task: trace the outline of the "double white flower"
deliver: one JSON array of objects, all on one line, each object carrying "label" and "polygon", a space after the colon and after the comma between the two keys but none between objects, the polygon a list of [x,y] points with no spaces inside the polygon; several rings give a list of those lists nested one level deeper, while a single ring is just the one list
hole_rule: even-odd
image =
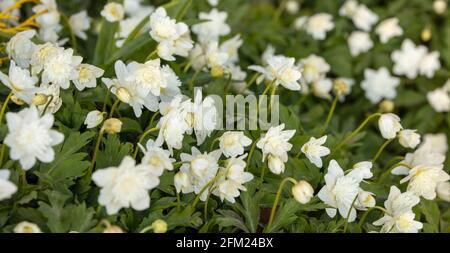
[{"label": "double white flower", "polygon": [[95,171],[92,176],[93,181],[101,188],[98,202],[106,207],[107,212],[109,215],[116,214],[120,209],[130,207],[136,210],[146,210],[150,205],[150,199],[148,191],[156,187],[160,183],[159,178],[160,174],[153,170],[146,164],[142,164],[136,165],[135,161],[130,157],[126,156],[118,167],[110,167]]},{"label": "double white flower", "polygon": [[367,98],[374,104],[379,102],[384,98],[389,99],[393,99],[397,96],[396,88],[400,83],[400,79],[395,77],[391,76],[388,69],[384,67],[377,70],[369,69],[364,70],[364,79],[361,84],[361,88],[365,91],[366,98]]},{"label": "double white flower", "polygon": [[17,113],[7,112],[6,117],[9,132],[5,138],[4,143],[10,147],[10,156],[12,160],[18,160],[25,171],[33,167],[37,160],[47,163],[52,162],[54,159],[55,153],[52,147],[62,142],[64,138],[64,135],[52,129],[54,118],[52,114],[46,114],[40,118],[37,108],[34,105],[29,108],[26,108]]},{"label": "double white flower", "polygon": [[32,100],[35,95],[40,89],[36,85],[37,81],[38,83],[38,78],[34,76],[30,75],[30,72],[17,66],[13,60],[11,62],[8,75],[3,74],[5,73],[0,72],[0,81],[11,90],[12,93],[19,99],[31,105]]},{"label": "double white flower", "polygon": [[244,133],[239,131],[226,131],[219,139],[219,145],[222,152],[226,157],[236,157],[240,155],[244,154],[244,148],[250,145],[251,145],[252,141],[251,139],[244,135]]},{"label": "double white flower", "polygon": [[395,186],[391,186],[390,191],[388,198],[385,202],[384,205],[387,211],[384,216],[380,219],[374,222],[373,225],[382,227],[380,232],[385,233],[391,232],[392,233],[417,233],[423,226],[423,224],[419,222],[414,220],[415,216],[414,211],[413,213],[412,208],[420,202],[420,199],[411,192],[407,192],[401,193],[399,189]]},{"label": "double white flower", "polygon": [[185,23],[181,22],[176,22],[176,20],[171,18],[167,15],[166,11],[163,7],[159,7],[154,11],[150,17],[150,28],[151,26],[150,34],[154,40],[159,43],[157,50],[158,56],[165,60],[169,61],[173,61],[176,59],[172,55],[178,55],[183,57],[187,57],[189,53],[193,46],[193,42],[190,37],[189,27]]},{"label": "double white flower", "polygon": [[[356,208],[360,209],[364,209],[375,205],[371,198],[367,196],[372,194],[364,191],[360,188],[360,182],[373,176],[370,170],[372,167],[372,163],[368,162],[362,162],[355,164],[352,170],[345,175],[343,170],[335,160],[331,160],[329,164],[327,173],[325,176],[325,181],[326,185],[319,191],[318,196],[324,203],[332,207],[330,208],[326,208],[326,212],[330,217],[334,217],[338,211],[343,218],[348,218],[348,222],[353,222],[356,218]],[[356,204],[352,208],[352,203]]]},{"label": "double white flower", "polygon": [[330,31],[334,28],[334,24],[331,15],[327,13],[318,13],[308,17],[301,17],[295,21],[295,27],[298,29],[302,28],[305,29],[306,33],[312,36],[316,40],[324,40],[326,37],[326,33]]},{"label": "double white flower", "polygon": [[283,130],[286,125],[282,124],[276,127],[271,127],[266,134],[262,136],[260,140],[256,144],[259,149],[261,149],[263,155],[262,158],[263,163],[268,157],[268,166],[271,171],[275,174],[279,174],[283,173],[285,168],[284,163],[288,162],[288,156],[287,152],[291,150],[292,146],[288,141],[293,137],[296,131],[294,130]]},{"label": "double white flower", "polygon": [[9,199],[17,190],[17,186],[9,180],[10,175],[10,171],[6,169],[0,169],[0,201],[7,199]]},{"label": "double white flower", "polygon": [[322,146],[326,141],[327,140],[327,136],[325,135],[318,139],[311,137],[310,140],[301,147],[301,151],[305,154],[309,161],[315,165],[320,168],[322,167],[322,162],[321,157],[325,156],[329,154],[330,154],[330,150],[326,147]]}]

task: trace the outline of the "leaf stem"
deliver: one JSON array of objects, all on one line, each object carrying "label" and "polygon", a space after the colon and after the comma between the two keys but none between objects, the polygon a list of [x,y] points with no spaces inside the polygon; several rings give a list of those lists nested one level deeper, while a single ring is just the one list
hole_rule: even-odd
[{"label": "leaf stem", "polygon": [[378,206],[374,206],[374,207],[369,208],[363,215],[360,220],[358,224],[359,228],[362,229],[362,226],[366,219],[368,215],[371,211],[376,209],[381,211],[386,214],[387,210],[383,208]]},{"label": "leaf stem", "polygon": [[14,93],[10,92],[4,102],[0,111],[0,125],[1,125],[3,118],[7,105],[13,94]]},{"label": "leaf stem", "polygon": [[394,139],[390,139],[386,141],[385,141],[379,149],[373,159],[372,158],[372,163],[375,163],[376,161],[382,153],[383,151]]},{"label": "leaf stem", "polygon": [[333,101],[328,115],[323,127],[323,131],[326,131],[333,116],[337,105],[338,100],[338,96],[336,96]]}]

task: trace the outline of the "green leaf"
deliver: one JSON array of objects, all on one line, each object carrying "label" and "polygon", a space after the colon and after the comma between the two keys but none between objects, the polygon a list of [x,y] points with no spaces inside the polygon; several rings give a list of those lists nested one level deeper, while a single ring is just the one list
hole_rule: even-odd
[{"label": "green leaf", "polygon": [[420,207],[421,212],[423,213],[427,221],[431,227],[430,226],[431,231],[435,233],[439,232],[440,216],[440,211],[437,203],[434,201],[427,200],[422,198],[421,200]]},{"label": "green leaf", "polygon": [[122,160],[125,156],[130,154],[133,148],[133,144],[129,143],[122,144],[119,139],[118,135],[108,135],[106,139],[104,139],[104,150],[100,151],[97,158],[96,164],[97,168],[104,168],[114,166],[118,166]]},{"label": "green leaf", "polygon": [[247,228],[242,219],[238,214],[230,210],[218,210],[218,212],[222,215],[220,215],[216,218],[216,222],[219,226],[219,230],[222,230],[223,227],[233,227],[241,229],[242,231],[246,233],[250,232]]},{"label": "green leaf", "polygon": [[293,223],[297,218],[298,217],[294,214],[300,209],[300,204],[295,200],[291,198],[292,199],[289,199],[279,207],[274,219],[272,225],[268,230],[267,232],[278,232],[284,228],[285,227]]}]

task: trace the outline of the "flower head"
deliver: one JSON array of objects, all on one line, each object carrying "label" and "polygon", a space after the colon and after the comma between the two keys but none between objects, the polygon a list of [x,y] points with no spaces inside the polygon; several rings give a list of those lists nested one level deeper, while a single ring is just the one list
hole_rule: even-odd
[{"label": "flower head", "polygon": [[388,113],[386,114],[382,114],[379,119],[378,123],[380,131],[384,139],[394,139],[397,135],[398,132],[403,128],[400,123],[400,118],[396,115],[392,113]]},{"label": "flower head", "polygon": [[0,201],[10,198],[17,190],[17,186],[15,184],[8,180],[10,175],[10,171],[6,169],[0,169]]},{"label": "flower head", "polygon": [[252,140],[246,136],[245,136],[243,132],[235,131],[228,131],[223,134],[219,139],[220,143],[219,144],[221,149],[223,153],[226,157],[236,157],[243,154],[244,152],[244,148],[248,146],[252,143]]},{"label": "flower head", "polygon": [[395,77],[391,76],[387,68],[383,67],[377,70],[369,69],[364,70],[364,78],[365,78],[361,84],[361,88],[365,91],[366,98],[367,98],[374,104],[379,102],[384,98],[389,99],[393,99],[397,96],[396,88],[400,83],[400,79]]},{"label": "flower head", "polygon": [[310,140],[301,147],[301,151],[305,154],[309,161],[315,165],[320,168],[322,167],[322,162],[321,157],[325,156],[329,154],[330,154],[330,150],[326,147],[322,146],[326,141],[327,140],[327,136],[325,135],[318,139],[311,137]]},{"label": "flower head", "polygon": [[109,22],[116,22],[121,20],[124,18],[125,12],[123,7],[121,4],[113,2],[109,2],[111,3],[106,4],[101,12],[101,16],[102,16]]}]

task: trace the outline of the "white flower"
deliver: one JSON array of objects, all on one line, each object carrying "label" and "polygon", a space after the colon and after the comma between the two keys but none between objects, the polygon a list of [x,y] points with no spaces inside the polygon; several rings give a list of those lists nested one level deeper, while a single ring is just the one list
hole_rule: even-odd
[{"label": "white flower", "polygon": [[348,39],[348,43],[350,50],[351,55],[353,56],[357,56],[362,53],[366,52],[373,47],[373,43],[368,33],[359,31],[354,31],[352,33]]},{"label": "white flower", "polygon": [[167,14],[165,9],[162,7],[160,7],[155,10],[150,17],[150,34],[159,44],[157,47],[158,56],[166,60],[171,61],[176,60],[172,55],[177,55],[187,57],[189,52],[193,46],[193,42],[190,37],[189,30],[188,26],[182,22],[177,23],[175,19],[171,19]]},{"label": "white flower", "polygon": [[301,147],[301,151],[305,154],[309,161],[315,165],[320,168],[322,167],[322,162],[321,157],[329,155],[331,150],[326,147],[322,146],[326,141],[327,140],[327,136],[325,135],[318,139],[311,137],[310,140]]},{"label": "white flower", "polygon": [[123,62],[119,60],[115,64],[115,72],[118,79],[112,79],[102,78],[103,83],[109,88],[110,88],[112,93],[116,95],[121,101],[128,104],[132,107],[136,117],[140,117],[142,113],[142,108],[145,107],[151,111],[156,111],[158,108],[158,98],[149,92],[145,93],[144,88],[133,82],[130,82],[130,78],[131,74],[128,68]]},{"label": "white flower", "polygon": [[345,99],[345,95],[346,96],[350,94],[352,90],[352,86],[355,84],[355,80],[350,78],[340,77],[338,79],[337,77],[334,81],[333,92],[334,90],[335,95],[339,96],[339,99],[342,103]]},{"label": "white flower", "polygon": [[436,189],[437,195],[440,199],[446,201],[446,202],[450,202],[450,182],[439,182]]},{"label": "white flower", "polygon": [[356,212],[355,208],[352,208],[352,204],[357,197],[361,190],[359,185],[363,177],[359,171],[355,172],[352,174],[344,175],[344,171],[334,159],[330,161],[325,179],[326,185],[319,191],[318,196],[323,202],[331,207],[326,209],[327,214],[331,217],[335,216],[338,209],[341,216],[348,219],[348,222],[353,222],[356,218]]},{"label": "white flower", "polygon": [[400,123],[400,118],[396,115],[392,113],[388,113],[386,114],[382,114],[379,119],[378,121],[378,125],[383,138],[388,139],[392,139],[396,138],[398,132],[403,128]]},{"label": "white flower", "polygon": [[379,18],[378,15],[373,12],[364,5],[363,4],[359,4],[355,10],[351,18],[356,27],[366,32],[369,32],[374,24],[378,22]]},{"label": "white flower", "polygon": [[[192,146],[191,154],[181,153],[180,156],[182,162],[183,160],[184,164],[180,167],[180,171],[184,173],[188,176],[188,180],[185,179],[180,182],[186,181],[190,183],[192,187],[184,187],[185,190],[190,190],[199,195],[203,188],[215,178],[219,168],[218,161],[221,155],[221,150],[216,150],[209,153],[202,153],[196,148]],[[200,200],[205,201],[208,194],[208,190],[205,190],[200,197]],[[186,182],[183,183],[178,185],[185,185]]]},{"label": "white flower", "polygon": [[380,41],[384,44],[388,42],[391,38],[403,35],[403,29],[399,26],[399,22],[398,18],[394,17],[395,18],[390,18],[383,21],[377,26],[375,31],[379,37]]},{"label": "white flower", "polygon": [[302,204],[306,204],[310,201],[314,194],[314,190],[310,184],[306,181],[304,180],[300,180],[293,186],[291,190],[294,197],[298,202]]},{"label": "white flower", "polygon": [[443,182],[450,180],[450,176],[443,170],[443,165],[437,166],[424,165],[420,165],[415,167],[409,171],[409,175],[401,180],[400,183],[404,183],[409,181],[408,187],[408,191],[414,192],[417,196],[421,196],[426,199],[431,200],[435,199],[436,195],[436,188],[438,183]]},{"label": "white flower", "polygon": [[391,186],[390,191],[388,198],[385,202],[384,205],[387,211],[384,216],[380,219],[374,222],[373,225],[382,227],[380,232],[385,233],[391,232],[394,233],[417,233],[423,226],[421,222],[414,221],[415,214],[411,209],[420,202],[420,199],[411,192],[407,192],[401,193],[399,189],[395,186]]},{"label": "white flower", "polygon": [[213,130],[215,130],[218,123],[217,117],[218,113],[215,106],[215,102],[212,97],[207,97],[202,101],[202,94],[201,90],[197,90],[195,94],[194,102],[192,106],[193,112],[192,110],[193,121],[192,125],[197,139],[197,145],[201,145],[208,135],[209,137]]},{"label": "white flower", "polygon": [[297,18],[296,18],[293,24],[293,25],[296,30],[300,30],[304,28],[308,20],[308,17],[306,16],[301,16]]},{"label": "white flower", "polygon": [[244,133],[239,131],[226,131],[219,139],[219,145],[222,152],[226,157],[236,157],[243,154],[244,152],[244,148],[250,145],[251,145],[252,141],[251,139],[244,135]]},{"label": "white flower", "polygon": [[25,171],[33,167],[37,159],[42,162],[46,163],[53,162],[55,154],[52,146],[59,144],[63,141],[64,135],[52,129],[54,118],[52,114],[46,114],[40,118],[37,108],[34,105],[29,108],[26,108],[17,113],[7,112],[6,117],[9,132],[5,138],[4,143],[10,147],[10,156],[12,160],[18,160]]},{"label": "white flower", "polygon": [[17,187],[15,184],[8,180],[10,175],[10,171],[6,169],[0,169],[0,201],[7,199],[8,199],[17,191]]},{"label": "white flower", "polygon": [[7,44],[6,49],[8,56],[14,60],[20,67],[24,68],[28,68],[30,63],[31,57],[37,46],[30,40],[36,35],[36,30],[26,30],[21,32],[20,32],[13,36]]},{"label": "white flower", "polygon": [[15,226],[13,230],[14,233],[42,233],[41,229],[35,224],[30,222],[24,221],[22,221]]},{"label": "white flower", "polygon": [[299,65],[300,68],[302,68],[302,75],[306,83],[310,83],[318,79],[330,71],[330,65],[321,57],[314,54],[313,54],[305,58],[300,60]]},{"label": "white flower", "polygon": [[160,183],[159,179],[147,165],[142,164],[136,165],[134,160],[130,156],[126,156],[118,167],[109,167],[95,171],[92,176],[93,181],[101,188],[99,198],[98,200],[99,204],[106,206],[107,213],[110,215],[118,213],[119,210],[123,208],[132,208],[139,211],[149,208],[150,204],[150,199],[148,191],[156,187]]},{"label": "white flower", "polygon": [[102,77],[105,71],[93,65],[87,64],[81,64],[76,67],[77,75],[77,76],[73,81],[73,82],[76,88],[81,91],[85,89],[86,88],[95,88],[97,84],[96,79]]},{"label": "white flower", "polygon": [[101,112],[97,110],[93,110],[88,113],[84,122],[84,123],[88,129],[94,128],[103,122],[104,118],[104,114]]},{"label": "white flower", "polygon": [[128,82],[134,83],[141,87],[144,94],[148,94],[150,92],[155,96],[160,96],[162,91],[170,86],[177,87],[181,85],[181,83],[176,75],[171,68],[167,65],[161,66],[160,58],[154,60],[150,60],[142,64],[135,62],[129,63],[127,67],[130,74],[126,77]]},{"label": "white flower", "polygon": [[448,150],[447,135],[444,133],[440,133],[436,134],[425,134],[423,140],[423,141],[420,147],[422,149],[426,149],[431,151],[432,152],[440,153],[440,154],[444,155],[446,154]]},{"label": "white flower", "polygon": [[216,184],[213,194],[219,196],[222,202],[225,199],[231,203],[235,203],[235,198],[239,196],[241,191],[246,191],[246,187],[242,185],[248,182],[253,179],[253,175],[249,172],[245,172],[246,164],[243,160],[246,156],[246,155],[239,157],[235,158],[231,158],[227,160],[224,168],[221,168],[219,173],[223,173],[223,175]]},{"label": "white flower", "polygon": [[355,0],[346,0],[344,4],[343,4],[339,10],[339,14],[340,16],[351,17],[353,16],[358,7],[358,2]]},{"label": "white flower", "polygon": [[375,206],[376,205],[376,201],[373,193],[366,191],[360,191],[358,195],[358,198],[355,204],[355,208],[359,210],[367,210],[367,209]]},{"label": "white flower", "polygon": [[55,55],[49,58],[47,62],[44,63],[44,69],[42,75],[42,83],[47,84],[52,83],[53,85],[57,85],[64,89],[69,89],[70,81],[76,78],[78,74],[76,68],[82,61],[82,57],[78,56],[73,56],[73,49],[65,49],[67,50],[60,51]]},{"label": "white flower", "polygon": [[181,192],[185,194],[193,192],[193,186],[190,180],[189,174],[181,171],[180,171],[174,175],[174,185],[178,193],[179,193]]},{"label": "white flower", "polygon": [[391,57],[394,62],[393,72],[398,75],[404,75],[410,79],[416,78],[419,72],[419,67],[423,59],[427,53],[427,48],[423,46],[415,46],[413,42],[409,39],[405,39],[402,44],[401,50],[397,50],[392,53]]},{"label": "white flower", "polygon": [[[405,164],[412,168],[422,165],[433,166],[441,166],[444,162],[446,158],[444,154],[437,152],[424,143],[413,153],[406,154],[405,159],[400,162],[400,164]],[[392,170],[392,174],[397,175],[408,175],[410,171],[407,167],[403,166],[399,166]]]},{"label": "white flower", "polygon": [[125,12],[123,7],[121,4],[113,2],[109,2],[111,3],[106,4],[101,12],[101,16],[102,16],[109,22],[116,22],[121,20],[124,18]]},{"label": "white flower", "polygon": [[305,25],[305,31],[315,39],[318,40],[324,40],[326,37],[326,33],[330,31],[334,28],[334,24],[332,20],[332,16],[330,14],[324,13],[318,13],[308,18]]},{"label": "white flower", "polygon": [[260,140],[256,144],[258,148],[262,150],[263,155],[262,157],[262,161],[265,161],[267,155],[271,155],[280,158],[285,163],[288,159],[287,152],[291,150],[292,146],[288,141],[293,137],[296,131],[294,130],[283,130],[285,126],[284,124],[278,125],[280,126],[270,128],[265,135],[262,136]]},{"label": "white flower", "polygon": [[36,48],[31,57],[30,63],[32,68],[31,67],[33,75],[34,74],[38,74],[43,70],[44,66],[45,63],[49,61],[49,59],[58,54],[62,52],[64,49],[60,47],[54,45],[54,44],[47,42],[47,43],[39,45],[36,46]]},{"label": "white flower", "polygon": [[430,104],[435,111],[440,113],[443,112],[449,112],[450,110],[450,96],[448,91],[442,88],[439,88],[434,90],[427,93],[427,99]]},{"label": "white flower", "polygon": [[441,68],[441,65],[439,61],[439,55],[440,55],[438,51],[433,51],[433,52],[426,54],[422,59],[419,66],[419,72],[420,74],[425,76],[428,78],[432,78],[435,74],[435,72]]},{"label": "white flower", "polygon": [[219,0],[207,0],[208,3],[212,6],[217,6],[219,2]]},{"label": "white flower", "polygon": [[202,20],[208,20],[210,21],[203,22],[192,26],[192,30],[198,37],[200,41],[204,42],[218,40],[220,36],[223,36],[229,34],[231,30],[228,24],[225,22],[228,16],[227,12],[221,12],[214,8],[208,13],[200,12],[198,18]]},{"label": "white flower", "polygon": [[175,159],[170,158],[170,152],[161,148],[160,146],[157,146],[153,140],[149,140],[146,145],[146,149],[141,146],[142,151],[143,149],[144,156],[141,163],[149,166],[153,170],[153,174],[160,176],[164,170],[169,170],[169,171],[173,170],[173,162],[175,162]]},{"label": "white flower", "polygon": [[417,130],[406,129],[404,130],[399,131],[398,135],[399,139],[399,143],[404,147],[406,148],[410,148],[414,149],[420,142],[420,135],[416,133]]},{"label": "white flower", "polygon": [[433,10],[438,14],[442,14],[446,11],[447,7],[447,2],[444,0],[435,0],[433,3]]},{"label": "white flower", "polygon": [[4,73],[0,71],[0,81],[11,90],[14,95],[25,102],[29,104],[31,103],[34,96],[40,89],[34,85],[38,82],[38,78],[34,76],[31,76],[29,71],[16,66],[15,62],[11,60],[8,76],[4,74]]},{"label": "white flower", "polygon": [[365,91],[366,98],[370,100],[374,104],[379,103],[383,98],[389,99],[393,99],[397,96],[396,88],[400,83],[400,79],[395,77],[391,76],[388,69],[384,67],[379,68],[381,69],[376,70],[370,69],[366,69],[364,72],[364,79],[361,84],[361,88]]},{"label": "white flower", "polygon": [[247,68],[258,72],[262,74],[257,82],[261,82],[264,78],[272,82],[276,85],[281,85],[288,89],[293,90],[300,90],[300,84],[298,83],[302,76],[300,71],[294,66],[296,59],[287,57],[281,55],[278,55],[267,58],[267,62],[268,66],[264,67],[255,65],[252,65]]},{"label": "white flower", "polygon": [[87,13],[86,9],[82,11],[77,13],[71,16],[70,15],[69,22],[72,30],[76,36],[86,41],[87,37],[86,31],[89,30],[90,26],[90,18],[87,14]]}]

